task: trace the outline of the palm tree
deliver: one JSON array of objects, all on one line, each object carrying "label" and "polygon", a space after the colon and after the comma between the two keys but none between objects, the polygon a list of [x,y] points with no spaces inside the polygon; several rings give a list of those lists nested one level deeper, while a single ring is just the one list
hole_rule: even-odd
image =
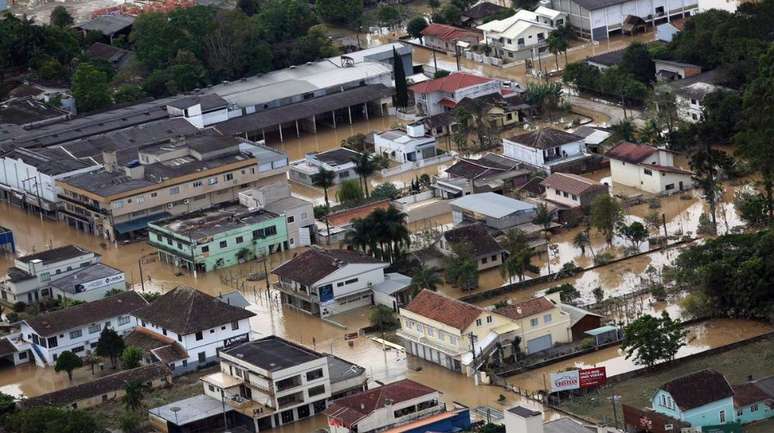
[{"label": "palm tree", "polygon": [[576,234],[573,240],[573,245],[581,250],[582,255],[585,255],[585,250],[587,246],[591,251],[592,255],[594,255],[593,249],[591,249],[591,244],[589,236],[588,231],[584,230]]},{"label": "palm tree", "polygon": [[364,152],[352,159],[355,165],[354,171],[358,174],[366,197],[370,196],[369,195],[367,178],[372,175],[376,171],[377,167],[375,159],[370,155]]},{"label": "palm tree", "polygon": [[437,287],[442,283],[440,276],[435,268],[429,268],[423,265],[425,264],[420,264],[412,277],[410,286],[412,289],[412,298],[416,296],[422,289],[427,289],[433,291],[437,291]]},{"label": "palm tree", "polygon": [[144,394],[146,387],[142,382],[137,380],[133,380],[126,383],[124,388],[125,392],[124,401],[125,404],[128,409],[137,409],[141,407]]},{"label": "palm tree", "polygon": [[[548,245],[548,232],[551,226],[553,215],[545,204],[539,204],[536,210],[536,214],[532,222],[543,227],[543,231],[546,242]],[[549,274],[551,273],[550,264],[550,257],[547,252],[547,261],[546,259],[547,269]]]},{"label": "palm tree", "polygon": [[334,185],[335,177],[335,172],[320,167],[318,173],[312,175],[312,184],[324,190],[324,197],[326,208],[326,212],[325,219],[328,243],[330,243],[330,230],[328,220],[328,214],[330,210],[330,206],[328,194],[328,189]]},{"label": "palm tree", "polygon": [[506,233],[506,239],[503,246],[507,249],[508,256],[503,262],[501,269],[501,275],[512,283],[513,276],[518,276],[520,281],[522,281],[526,272],[530,267],[531,258],[534,254],[534,250],[530,247],[525,233],[518,229],[513,229]]},{"label": "palm tree", "polygon": [[383,217],[385,241],[388,248],[387,256],[393,264],[399,258],[402,253],[403,247],[409,247],[411,242],[410,233],[406,224],[407,214],[390,205],[383,213]]}]

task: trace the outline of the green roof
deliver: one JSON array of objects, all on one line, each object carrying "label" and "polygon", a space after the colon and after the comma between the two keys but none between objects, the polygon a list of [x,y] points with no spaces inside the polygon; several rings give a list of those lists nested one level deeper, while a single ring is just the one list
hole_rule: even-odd
[{"label": "green roof", "polygon": [[603,334],[616,331],[616,333],[618,329],[616,326],[608,325],[586,331],[585,334],[593,336],[597,336]]}]

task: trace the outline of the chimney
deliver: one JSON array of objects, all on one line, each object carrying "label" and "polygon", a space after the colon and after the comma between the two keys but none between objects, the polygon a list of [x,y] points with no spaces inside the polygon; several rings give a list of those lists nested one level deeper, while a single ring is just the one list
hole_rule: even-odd
[{"label": "chimney", "polygon": [[103,166],[106,171],[112,173],[116,169],[118,165],[117,156],[117,152],[115,148],[111,147],[112,148],[107,148],[102,151]]},{"label": "chimney", "polygon": [[416,122],[406,126],[407,136],[415,138],[420,137],[424,137],[425,131],[424,124],[421,122]]},{"label": "chimney", "polygon": [[521,406],[516,406],[505,411],[505,433],[543,433],[543,417],[541,412],[534,411]]}]

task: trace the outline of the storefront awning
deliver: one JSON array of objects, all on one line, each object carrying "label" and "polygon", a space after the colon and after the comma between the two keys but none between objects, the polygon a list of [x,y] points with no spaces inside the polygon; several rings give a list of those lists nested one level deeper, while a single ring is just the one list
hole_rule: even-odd
[{"label": "storefront awning", "polygon": [[140,230],[147,228],[147,224],[151,222],[157,221],[171,216],[171,214],[167,212],[163,212],[159,213],[150,215],[130,221],[121,223],[115,225],[115,231],[120,234],[125,234]]}]

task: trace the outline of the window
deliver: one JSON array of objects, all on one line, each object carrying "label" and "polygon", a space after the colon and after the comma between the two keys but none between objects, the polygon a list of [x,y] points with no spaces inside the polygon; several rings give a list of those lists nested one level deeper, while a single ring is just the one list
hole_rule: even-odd
[{"label": "window", "polygon": [[197,332],[196,331],[195,337],[196,341],[199,341],[203,339],[203,336],[201,331]]},{"label": "window", "polygon": [[239,244],[243,242],[244,240],[242,236],[237,236],[235,240],[237,244]]},{"label": "window", "polygon": [[150,196],[152,197],[150,198],[154,198],[157,197],[158,193],[156,192],[151,192]]},{"label": "window", "polygon": [[238,330],[239,328],[239,322],[237,321],[233,321],[235,322],[231,322],[231,329],[234,330]]},{"label": "window", "polygon": [[127,316],[120,316],[118,320],[118,325],[120,326],[128,324],[130,322],[130,318],[127,314]]},{"label": "window", "polygon": [[44,272],[40,274],[40,277],[41,281],[49,281],[50,279],[50,273],[48,272]]},{"label": "window", "polygon": [[306,377],[307,381],[312,381],[323,377],[323,370],[321,369],[315,369],[317,370],[310,371],[306,373]]},{"label": "window", "polygon": [[451,344],[453,345],[457,345],[458,339],[458,337],[453,335],[450,335],[449,338]]},{"label": "window", "polygon": [[310,388],[309,387],[308,394],[311,397],[319,395],[325,393],[325,387],[324,385],[321,385]]},{"label": "window", "polygon": [[351,279],[344,281],[345,285],[349,285],[357,282],[358,280],[358,278],[353,278],[355,279]]},{"label": "window", "polygon": [[537,327],[539,323],[539,320],[536,318],[534,318],[530,320],[530,323],[531,327]]},{"label": "window", "polygon": [[669,184],[665,186],[665,190],[673,190],[674,188],[674,184]]},{"label": "window", "polygon": [[486,264],[488,260],[488,259],[489,258],[485,257],[481,259],[481,263],[484,264]]},{"label": "window", "polygon": [[82,352],[84,351],[84,347],[82,346],[76,346],[71,349],[71,352],[76,353]]},{"label": "window", "polygon": [[208,185],[214,185],[218,183],[218,181],[216,177],[213,177],[208,179]]},{"label": "window", "polygon": [[200,180],[197,180],[192,183],[192,186],[195,188],[201,187],[203,184],[204,183]]},{"label": "window", "polygon": [[441,341],[445,341],[445,338],[446,334],[442,331],[439,330],[438,335],[438,336]]},{"label": "window", "polygon": [[644,174],[650,176],[652,176],[652,171],[649,169],[644,169]]},{"label": "window", "polygon": [[546,314],[543,316],[543,320],[545,324],[551,323],[552,321],[552,315],[550,314]]},{"label": "window", "polygon": [[224,179],[225,181],[229,181],[233,180],[233,173],[228,173],[224,175]]},{"label": "window", "polygon": [[199,352],[198,355],[198,361],[201,365],[202,364],[206,361],[206,352]]},{"label": "window", "polygon": [[227,241],[223,240],[225,241],[220,241],[219,245],[221,249],[222,248],[226,248],[227,246]]},{"label": "window", "polygon": [[289,224],[294,222],[294,216],[288,216],[287,219],[287,223]]},{"label": "window", "polygon": [[737,416],[742,416],[743,414],[743,409],[738,409],[737,412]]},{"label": "window", "polygon": [[88,329],[89,334],[93,334],[98,333],[101,331],[101,328],[99,324],[93,324],[89,326]]},{"label": "window", "polygon": [[577,195],[573,194],[571,195],[572,199],[572,200],[577,201],[578,199]]},{"label": "window", "polygon": [[277,234],[276,227],[274,226],[269,226],[264,229],[264,232],[265,236],[272,236]]},{"label": "window", "polygon": [[209,246],[206,245],[201,247],[201,252],[204,253],[208,253],[209,251]]},{"label": "window", "polygon": [[492,323],[493,321],[493,320],[492,316],[487,316],[486,321],[488,323]]},{"label": "window", "polygon": [[480,319],[476,319],[476,326],[481,326],[482,324],[482,320]]},{"label": "window", "polygon": [[719,411],[719,416],[720,424],[724,424],[726,421],[726,414],[724,410],[720,410],[722,411]]},{"label": "window", "polygon": [[69,335],[70,339],[74,339],[79,338],[82,336],[82,331],[81,329],[77,329],[79,330],[70,331]]},{"label": "window", "polygon": [[183,244],[179,241],[178,240],[177,245],[178,249],[182,249],[183,248]]},{"label": "window", "polygon": [[758,411],[758,405],[757,403],[752,405],[751,404],[750,412],[754,412]]},{"label": "window", "polygon": [[47,340],[48,345],[46,346],[49,348],[54,348],[58,346],[58,340],[56,336],[52,336],[54,337],[49,337]]},{"label": "window", "polygon": [[169,190],[169,194],[172,195],[174,195],[179,194],[180,190],[180,187],[178,186],[174,186],[176,187],[171,187]]},{"label": "window", "polygon": [[491,257],[491,261],[494,262],[498,261],[497,260],[497,256],[496,255],[492,255]]},{"label": "window", "polygon": [[566,198],[569,196],[567,192],[563,192],[563,196]]},{"label": "window", "polygon": [[208,385],[208,387],[210,391],[211,392],[215,392],[215,387],[212,385]]},{"label": "window", "polygon": [[427,335],[431,337],[435,336],[434,335],[434,331],[433,328],[429,327],[427,327]]}]

